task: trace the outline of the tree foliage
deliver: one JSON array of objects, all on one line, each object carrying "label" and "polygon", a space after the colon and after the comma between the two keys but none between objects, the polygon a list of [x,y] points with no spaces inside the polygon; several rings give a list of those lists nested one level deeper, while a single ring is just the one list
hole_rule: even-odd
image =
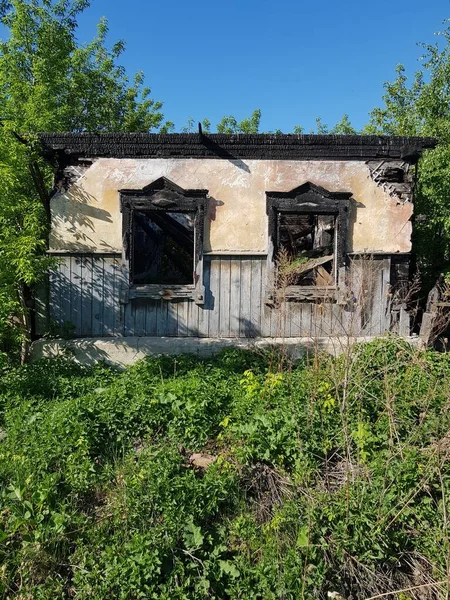
[{"label": "tree foliage", "polygon": [[2,131],[0,142],[0,174],[2,181],[0,192],[0,285],[8,300],[0,305],[0,342],[5,346],[5,339],[26,339],[29,333],[27,286],[35,284],[49,263],[44,254],[49,223],[49,199],[46,191],[51,186],[51,170],[42,161],[30,132],[96,132],[119,131],[144,132],[161,127],[170,128],[170,123],[163,124],[162,103],[152,99],[142,73],[137,73],[132,82],[118,61],[125,47],[121,40],[109,50],[106,41],[108,29],[106,19],[99,23],[96,37],[83,47],[76,40],[77,20],[80,14],[89,7],[89,0],[13,0],[0,2],[0,18],[7,31],[7,37],[0,41],[0,116]]},{"label": "tree foliage", "polygon": [[246,118],[239,122],[231,115],[223,117],[217,126],[217,132],[224,134],[232,134],[236,133],[249,134],[259,133],[261,114],[260,108],[253,111],[250,117]]},{"label": "tree foliage", "polygon": [[439,35],[438,43],[421,45],[424,51],[421,69],[409,79],[402,64],[397,67],[395,80],[385,84],[384,105],[372,111],[370,121],[363,133],[377,134],[434,136],[438,141],[437,148],[425,152],[419,164],[415,204],[416,219],[414,224],[413,247],[426,283],[433,284],[439,272],[448,272],[450,268],[450,75],[450,27],[446,27]]}]

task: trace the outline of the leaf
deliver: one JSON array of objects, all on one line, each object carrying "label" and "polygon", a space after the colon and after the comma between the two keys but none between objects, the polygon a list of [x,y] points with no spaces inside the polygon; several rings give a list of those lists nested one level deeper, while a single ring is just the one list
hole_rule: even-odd
[{"label": "leaf", "polygon": [[12,491],[11,492],[9,495],[9,497],[15,500],[22,501],[23,495],[22,496],[22,492],[19,488],[12,486],[11,486],[8,488]]},{"label": "leaf", "polygon": [[240,572],[236,567],[234,564],[229,561],[223,560],[219,560],[219,566],[221,573],[224,573],[231,576],[233,578],[237,578],[240,576]]},{"label": "leaf", "polygon": [[203,535],[199,526],[194,524],[192,516],[184,529],[183,538],[186,545],[187,549],[192,550],[198,549],[203,543],[204,539]]},{"label": "leaf", "polygon": [[219,424],[220,427],[224,428],[228,427],[230,420],[231,417],[229,415],[225,417]]},{"label": "leaf", "polygon": [[296,547],[299,548],[304,548],[309,546],[309,528],[306,524],[300,528],[297,537]]}]

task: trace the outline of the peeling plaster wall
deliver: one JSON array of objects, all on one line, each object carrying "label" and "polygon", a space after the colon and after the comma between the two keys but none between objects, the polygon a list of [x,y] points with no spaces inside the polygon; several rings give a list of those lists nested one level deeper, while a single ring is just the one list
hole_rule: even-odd
[{"label": "peeling plaster wall", "polygon": [[265,191],[288,191],[308,181],[332,191],[352,191],[353,197],[351,203],[348,246],[348,252],[410,252],[412,203],[408,202],[402,204],[376,184],[371,177],[369,168],[363,161],[308,161],[242,160],[198,159],[126,159],[98,158],[67,191],[58,192],[52,199],[52,227],[49,249],[60,252],[122,252],[122,219],[119,203],[119,189],[141,189],[163,175],[185,189],[194,188],[208,189],[210,198],[205,231],[205,252],[267,253],[268,234]]}]

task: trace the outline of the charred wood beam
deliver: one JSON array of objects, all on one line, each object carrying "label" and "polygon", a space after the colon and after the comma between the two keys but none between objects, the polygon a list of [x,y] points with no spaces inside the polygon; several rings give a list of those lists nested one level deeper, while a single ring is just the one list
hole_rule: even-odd
[{"label": "charred wood beam", "polygon": [[414,172],[409,163],[402,160],[384,160],[380,161],[368,161],[367,164],[370,170],[371,178],[391,195],[399,199],[402,203],[412,201],[414,185]]},{"label": "charred wood beam", "polygon": [[366,160],[398,159],[414,163],[425,148],[434,148],[437,142],[434,138],[383,136],[335,135],[238,134],[200,134],[196,132],[191,134],[146,134],[138,133],[80,134],[66,133],[40,134],[44,155],[51,157],[54,153],[62,150],[66,153],[76,157],[84,156],[133,157],[221,158],[237,160],[260,159],[301,160]]}]

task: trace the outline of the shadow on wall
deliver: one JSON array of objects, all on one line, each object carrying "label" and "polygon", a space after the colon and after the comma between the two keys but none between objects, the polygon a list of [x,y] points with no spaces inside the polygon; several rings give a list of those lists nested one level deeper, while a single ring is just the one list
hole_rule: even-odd
[{"label": "shadow on wall", "polygon": [[82,256],[66,256],[58,258],[58,264],[50,273],[49,277],[50,331],[56,335],[84,337],[97,336],[101,337],[123,335],[123,327],[121,321],[121,309],[120,300],[123,279],[120,256],[84,255]]},{"label": "shadow on wall", "polygon": [[333,298],[308,302],[282,302],[277,309],[266,305],[264,299],[265,258],[222,257],[205,260],[204,270],[205,304],[200,306],[191,301],[180,300],[168,302],[164,300],[136,299],[125,302],[128,285],[121,264],[120,255],[84,255],[60,257],[58,266],[50,273],[50,313],[54,326],[50,328],[51,334],[63,337],[199,337],[203,338],[312,337],[352,335],[362,336],[383,334],[391,328],[390,259],[352,260],[347,274],[345,302]]},{"label": "shadow on wall", "polygon": [[[354,230],[357,218],[357,209],[363,209],[367,207],[361,202],[354,200],[352,197],[349,202],[349,209],[348,236],[348,240],[354,240]],[[347,251],[351,250],[347,247]]]},{"label": "shadow on wall", "polygon": [[[205,304],[200,306],[191,301],[180,300],[168,302],[163,300],[137,299],[124,303],[124,291],[128,286],[121,264],[121,256],[84,254],[76,256],[60,256],[57,265],[49,275],[51,325],[48,329],[52,335],[59,337],[119,337],[126,336],[175,337],[252,338],[262,336],[261,317],[263,305],[260,293],[251,295],[244,285],[233,287],[234,292],[229,292],[230,260],[222,261],[226,266],[222,265],[222,280],[216,269],[216,276],[212,282],[210,261],[205,261],[204,277],[205,291]],[[240,299],[234,297],[232,293],[239,294]],[[260,285],[258,276],[258,292]]]},{"label": "shadow on wall", "polygon": [[214,308],[215,300],[207,286],[205,306],[199,307],[193,302],[140,299],[124,302],[124,292],[128,286],[122,269],[120,256],[86,254],[75,256],[62,256],[58,258],[58,265],[50,272],[49,279],[50,327],[47,328],[52,336],[69,338],[76,337],[164,336],[179,337],[208,335],[207,327],[208,319],[205,314]]},{"label": "shadow on wall", "polygon": [[[67,239],[64,239],[58,231],[58,227],[62,228],[68,235],[69,240],[96,248],[97,242],[91,238],[87,232],[97,232],[96,221],[102,221],[108,223],[113,223],[112,215],[109,211],[95,206],[97,202],[96,198],[77,185],[72,185],[65,193],[61,193],[58,198],[52,201],[52,218],[53,222],[57,227],[53,226],[51,234],[51,247],[56,248],[67,247]],[[102,241],[102,249],[105,253],[112,248],[107,242]]]}]

